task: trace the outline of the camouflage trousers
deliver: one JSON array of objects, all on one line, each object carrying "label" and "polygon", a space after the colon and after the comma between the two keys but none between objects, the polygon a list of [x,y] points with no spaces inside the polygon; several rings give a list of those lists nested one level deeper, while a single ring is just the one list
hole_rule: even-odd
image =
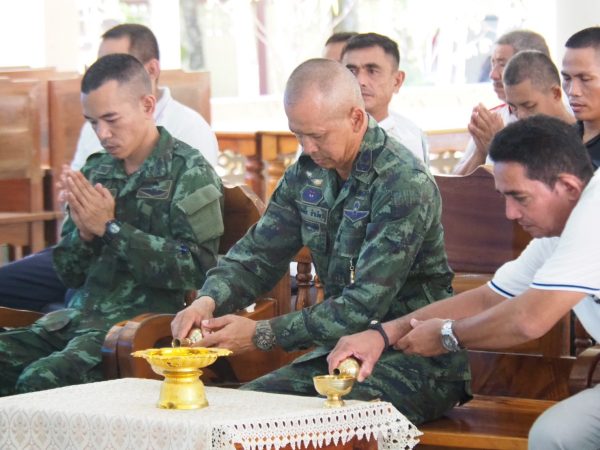
[{"label": "camouflage trousers", "polygon": [[[471,398],[469,380],[448,380],[436,378],[433,374],[425,374],[417,367],[411,367],[411,357],[394,352],[385,352],[376,365],[372,374],[361,383],[355,383],[351,392],[343,398],[367,401],[378,399],[390,402],[415,425],[438,418],[457,404],[466,402]],[[241,389],[282,394],[311,396],[318,396],[312,380],[314,376],[328,373],[326,355],[305,361],[297,360],[279,369],[243,385]],[[399,370],[398,357],[406,360],[406,370]]]},{"label": "camouflage trousers", "polygon": [[106,334],[106,330],[79,329],[79,319],[62,317],[58,322],[47,317],[61,312],[58,311],[47,315],[30,326],[0,332],[0,396],[10,395],[102,380],[101,359],[101,348]]}]

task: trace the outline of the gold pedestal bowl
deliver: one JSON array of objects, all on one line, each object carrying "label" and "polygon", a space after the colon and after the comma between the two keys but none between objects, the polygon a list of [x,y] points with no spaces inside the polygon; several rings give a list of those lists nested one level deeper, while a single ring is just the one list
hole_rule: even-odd
[{"label": "gold pedestal bowl", "polygon": [[314,386],[318,393],[327,397],[324,406],[330,408],[340,407],[344,405],[344,401],[340,398],[344,395],[348,394],[351,390],[356,379],[357,378],[347,375],[342,374],[338,375],[322,375],[313,377]]},{"label": "gold pedestal bowl", "polygon": [[203,383],[200,379],[202,368],[214,363],[218,357],[231,355],[231,350],[215,348],[198,348],[179,347],[175,348],[168,348],[150,349],[133,352],[132,356],[141,357],[148,361],[154,372],[165,377],[163,381],[157,406],[161,408],[172,409],[198,409],[208,406]]}]

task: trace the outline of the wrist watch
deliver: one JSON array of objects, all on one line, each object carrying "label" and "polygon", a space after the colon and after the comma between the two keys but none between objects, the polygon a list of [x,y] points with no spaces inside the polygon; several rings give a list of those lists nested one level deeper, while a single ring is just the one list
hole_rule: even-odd
[{"label": "wrist watch", "polygon": [[268,320],[258,320],[256,326],[256,330],[254,335],[252,339],[253,344],[260,350],[265,351],[269,351],[275,346],[276,342],[276,338],[274,333]]},{"label": "wrist watch", "polygon": [[445,349],[450,352],[456,352],[464,348],[460,346],[459,342],[454,333],[452,327],[454,320],[447,320],[443,322],[441,330],[441,343],[444,348]]},{"label": "wrist watch", "polygon": [[368,325],[368,329],[377,331],[382,337],[384,341],[384,349],[387,349],[390,345],[389,339],[380,321],[376,320],[372,320]]},{"label": "wrist watch", "polygon": [[108,245],[116,236],[120,232],[121,226],[120,222],[115,219],[113,219],[106,222],[105,227],[105,232],[103,236],[102,235],[102,240]]}]

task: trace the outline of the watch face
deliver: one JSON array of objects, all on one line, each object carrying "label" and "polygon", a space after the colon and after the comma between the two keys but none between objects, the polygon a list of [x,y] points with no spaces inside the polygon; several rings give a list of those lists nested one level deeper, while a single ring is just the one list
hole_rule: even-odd
[{"label": "watch face", "polygon": [[120,226],[116,223],[113,222],[108,225],[107,231],[112,234],[115,234],[119,232],[120,230]]}]

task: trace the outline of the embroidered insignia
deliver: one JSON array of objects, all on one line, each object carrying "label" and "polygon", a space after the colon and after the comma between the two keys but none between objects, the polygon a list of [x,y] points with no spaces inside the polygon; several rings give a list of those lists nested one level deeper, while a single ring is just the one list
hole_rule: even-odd
[{"label": "embroidered insignia", "polygon": [[320,188],[312,186],[305,186],[301,192],[301,197],[304,202],[314,205],[318,204],[323,198],[323,192]]},{"label": "embroidered insignia", "polygon": [[312,181],[315,186],[319,187],[323,184],[323,180],[321,179],[313,179]]},{"label": "embroidered insignia", "polygon": [[344,209],[344,216],[348,218],[353,223],[359,220],[361,220],[368,216],[369,212],[370,211],[363,211],[355,209],[349,210],[351,209]]},{"label": "embroidered insignia", "polygon": [[138,189],[136,196],[136,198],[141,198],[159,200],[165,200],[169,198],[172,187],[172,180],[167,180],[157,185],[145,186]]},{"label": "embroidered insignia", "polygon": [[371,169],[372,165],[372,152],[367,150],[361,152],[359,156],[358,160],[356,164],[356,170],[360,172],[367,172]]},{"label": "embroidered insignia", "polygon": [[303,203],[298,203],[299,212],[304,222],[314,222],[318,223],[327,224],[328,218],[328,209],[322,207],[314,206],[310,206]]}]

